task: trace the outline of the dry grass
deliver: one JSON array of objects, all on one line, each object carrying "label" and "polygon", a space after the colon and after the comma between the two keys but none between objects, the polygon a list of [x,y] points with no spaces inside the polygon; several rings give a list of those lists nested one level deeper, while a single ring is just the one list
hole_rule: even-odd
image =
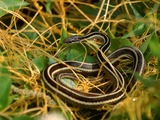
[{"label": "dry grass", "polygon": [[[75,119],[88,119],[94,116],[88,111],[83,111],[78,108],[69,107],[61,101],[58,97],[53,94],[49,97],[54,97],[57,104],[53,103],[48,104],[48,96],[41,77],[41,71],[37,67],[33,61],[33,59],[43,56],[52,59],[56,61],[60,61],[56,55],[63,51],[57,50],[59,44],[60,36],[62,36],[62,29],[70,35],[73,33],[77,34],[88,33],[92,31],[101,31],[109,34],[112,39],[119,38],[127,32],[130,32],[135,23],[140,22],[150,22],[150,24],[146,30],[142,35],[129,37],[134,46],[140,47],[147,38],[149,34],[149,30],[154,28],[155,32],[159,32],[160,21],[157,18],[157,13],[150,14],[150,6],[145,2],[139,0],[129,1],[122,0],[121,2],[117,0],[113,2],[109,0],[103,0],[99,6],[88,2],[68,0],[64,0],[54,1],[49,4],[52,6],[52,11],[47,11],[45,7],[47,6],[45,1],[32,0],[34,1],[27,0],[31,3],[28,7],[14,11],[3,9],[10,15],[3,16],[0,21],[1,30],[0,31],[0,46],[1,50],[0,59],[0,63],[4,63],[11,73],[12,84],[17,86],[23,92],[24,89],[36,91],[42,93],[39,96],[34,94],[30,95],[18,92],[16,94],[13,88],[11,94],[13,101],[9,106],[0,112],[0,115],[10,119],[8,116],[14,116],[28,114],[34,117],[48,113],[49,110],[61,110],[65,116]],[[98,110],[98,114],[101,114],[102,119],[106,117],[107,113],[111,111],[111,117],[123,118],[131,120],[143,120],[143,116],[145,116],[149,119],[154,119],[154,113],[152,113],[152,106],[157,105],[158,100],[153,94],[160,89],[156,86],[144,87],[142,83],[138,82],[135,89],[132,94],[111,109],[110,107],[105,111],[101,113]],[[143,77],[146,78],[157,75],[157,82],[158,80],[158,68],[157,70],[158,61],[156,57],[151,57],[151,59],[147,60],[146,66]],[[147,18],[138,18],[132,14],[127,5],[133,4],[137,4],[139,3],[148,8],[144,13],[146,14]],[[90,7],[98,10],[97,13],[87,13],[85,9]],[[159,1],[153,0],[151,3],[159,4]],[[10,20],[7,24],[6,20]]]}]

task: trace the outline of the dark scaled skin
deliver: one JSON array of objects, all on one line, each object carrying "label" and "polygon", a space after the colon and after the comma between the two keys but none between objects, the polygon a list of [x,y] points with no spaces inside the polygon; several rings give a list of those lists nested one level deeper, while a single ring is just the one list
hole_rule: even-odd
[{"label": "dark scaled skin", "polygon": [[64,42],[65,43],[76,43],[82,40],[80,39],[81,37],[82,36],[75,35],[76,36],[71,36],[65,39]]}]

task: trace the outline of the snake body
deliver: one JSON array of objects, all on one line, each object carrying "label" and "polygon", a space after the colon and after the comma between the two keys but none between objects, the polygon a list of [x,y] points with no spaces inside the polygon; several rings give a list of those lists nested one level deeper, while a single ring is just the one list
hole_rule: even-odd
[{"label": "snake body", "polygon": [[[136,82],[136,80],[134,76],[137,72],[140,76],[142,72],[144,67],[144,57],[141,51],[138,49],[134,47],[123,47],[111,53],[110,55],[106,56],[106,54],[110,47],[110,40],[106,35],[106,34],[99,32],[92,32],[92,33],[82,36],[72,36],[67,38],[64,42],[67,44],[75,43],[80,42],[86,40],[99,40],[104,43],[103,44],[99,49],[96,55],[98,64],[94,63],[86,63],[75,61],[65,61],[61,63],[55,63],[50,65],[45,68],[42,74],[44,82],[46,86],[50,91],[55,93],[61,98],[69,103],[83,107],[92,108],[92,109],[101,106],[108,104],[114,104],[116,103],[125,97],[126,93],[129,92],[132,87]],[[112,89],[104,94],[100,93],[88,92],[80,91],[72,88],[62,83],[60,79],[67,77],[74,78],[76,77],[76,73],[81,74],[86,77],[88,76],[97,75],[98,71],[99,71],[99,67],[103,67],[103,72],[114,85],[111,87]],[[116,67],[121,63],[121,60],[125,60],[125,59],[133,61],[126,67],[129,67],[131,72],[126,72],[122,70],[120,70]],[[128,81],[126,81],[126,78],[128,78]]]}]

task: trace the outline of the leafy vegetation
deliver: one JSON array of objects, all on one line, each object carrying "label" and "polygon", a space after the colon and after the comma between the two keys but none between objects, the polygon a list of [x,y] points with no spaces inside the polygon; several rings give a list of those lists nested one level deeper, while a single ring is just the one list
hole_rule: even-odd
[{"label": "leafy vegetation", "polygon": [[[1,0],[0,3],[0,82],[1,80],[0,89],[0,120],[12,120],[36,119],[40,116],[49,112],[60,111],[66,119],[70,120],[75,119],[103,119],[107,118],[111,120],[156,120],[160,119],[160,86],[160,78],[159,74],[160,68],[160,40],[159,36],[160,30],[160,7],[159,9],[160,2],[157,0],[144,0],[146,1],[136,0],[78,0],[75,1],[71,0],[45,0],[41,1],[33,0]],[[69,107],[53,93],[49,95],[55,100],[55,104],[48,104],[47,99],[48,91],[45,89],[41,75],[41,71],[49,64],[56,62],[61,62],[65,60],[74,60],[90,62],[95,62],[96,60],[93,51],[88,43],[84,44],[65,45],[63,42],[66,37],[77,34],[86,34],[94,31],[100,31],[106,33],[111,40],[111,46],[110,50],[113,51],[124,46],[136,46],[143,52],[146,62],[145,70],[142,76],[137,76],[139,80],[136,85],[136,89],[126,98],[112,108],[109,107],[102,111],[91,110],[91,111],[84,110],[74,107]],[[42,92],[43,96],[32,95],[24,93],[23,89],[30,90],[34,93],[34,91]],[[13,88],[14,84],[18,89],[18,93]]]}]

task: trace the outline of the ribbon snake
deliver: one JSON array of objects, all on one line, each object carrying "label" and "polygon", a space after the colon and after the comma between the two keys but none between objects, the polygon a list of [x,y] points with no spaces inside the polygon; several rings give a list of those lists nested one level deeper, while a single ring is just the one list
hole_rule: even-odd
[{"label": "ribbon snake", "polygon": [[[82,41],[93,40],[97,40],[103,42],[103,45],[98,49],[96,53],[97,63],[88,63],[76,61],[66,61],[59,63],[59,62],[51,64],[44,69],[42,75],[46,88],[58,95],[62,100],[64,100],[69,103],[83,107],[96,108],[105,105],[110,104],[114,104],[125,98],[126,94],[126,93],[131,92],[130,91],[135,84],[136,82],[135,73],[142,74],[144,67],[144,57],[141,51],[138,49],[134,47],[128,47],[128,46],[120,48],[114,51],[110,54],[106,55],[109,50],[110,46],[110,39],[104,33],[100,32],[93,32],[83,36],[79,36],[77,35],[69,37],[65,39],[64,43],[68,44],[81,42]],[[94,87],[93,92],[86,92],[72,88],[62,82],[62,79],[67,78],[73,79],[82,78],[81,75],[85,77],[92,78],[91,83],[95,84],[94,83],[94,81],[99,82],[97,83],[104,82],[110,84],[105,86],[105,83],[103,86],[106,90],[102,89],[102,85],[99,89],[106,91],[104,93],[96,92]],[[100,68],[102,68],[101,72]]]}]

